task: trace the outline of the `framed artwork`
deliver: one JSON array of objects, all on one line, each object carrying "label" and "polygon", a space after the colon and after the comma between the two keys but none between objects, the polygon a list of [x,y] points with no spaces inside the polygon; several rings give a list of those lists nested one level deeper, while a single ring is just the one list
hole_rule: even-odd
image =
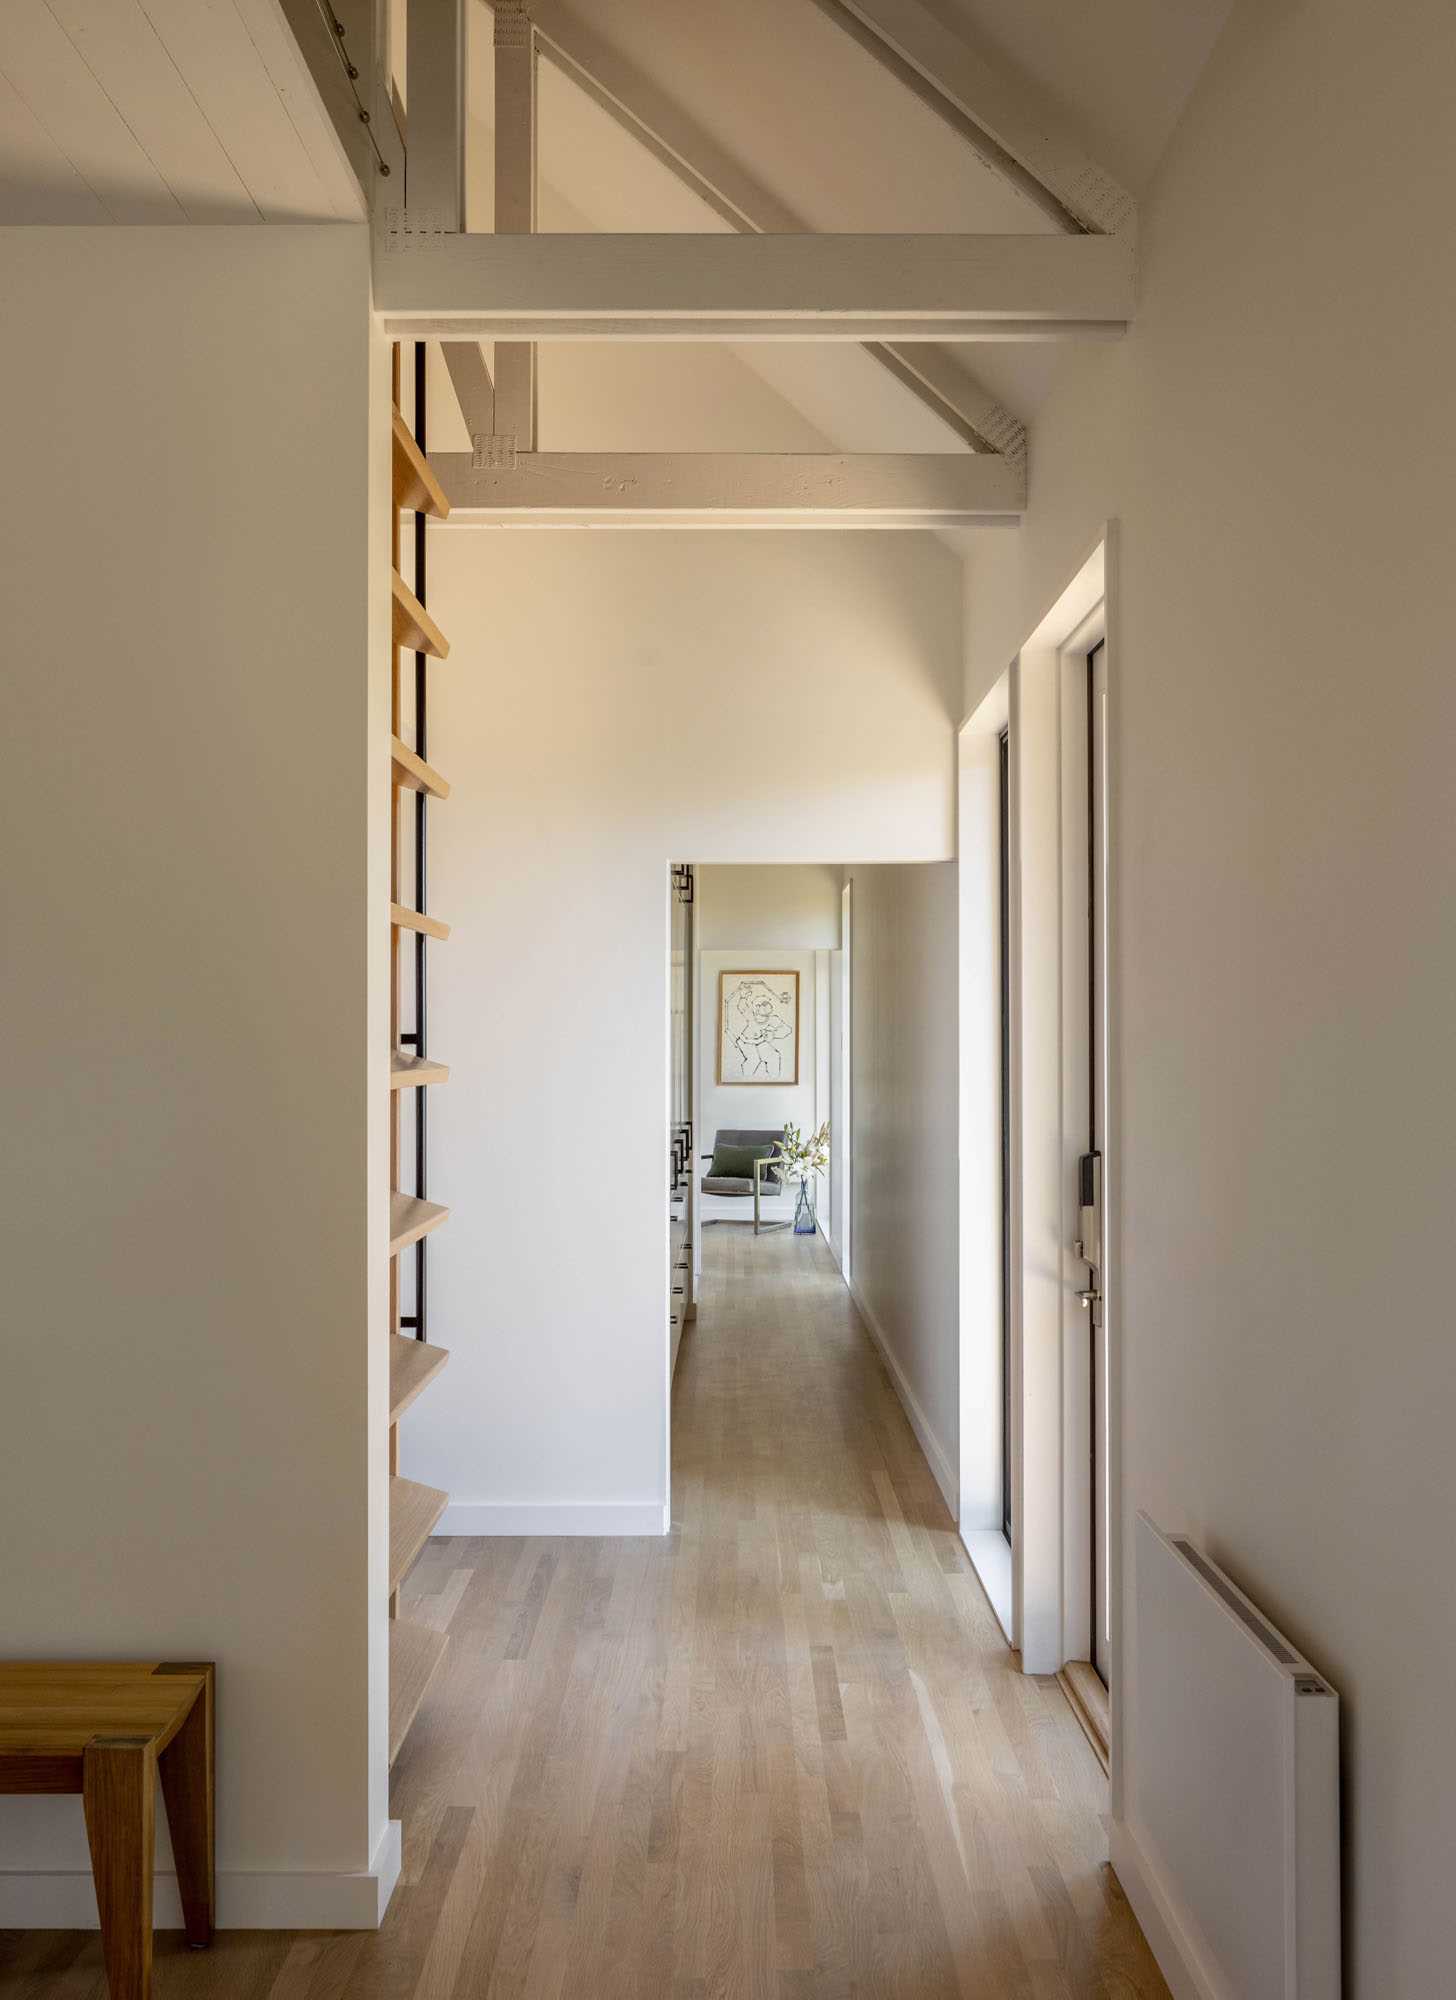
[{"label": "framed artwork", "polygon": [[723,1085],[795,1085],[799,1079],[799,972],[755,969],[751,970],[723,970],[719,972],[717,1081]]}]

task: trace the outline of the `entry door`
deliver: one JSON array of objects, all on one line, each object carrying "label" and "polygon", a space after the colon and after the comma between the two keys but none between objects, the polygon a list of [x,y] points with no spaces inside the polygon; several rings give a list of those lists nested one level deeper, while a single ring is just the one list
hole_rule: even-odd
[{"label": "entry door", "polygon": [[1087,658],[1088,842],[1089,875],[1088,896],[1089,1155],[1096,1161],[1092,1241],[1085,1243],[1085,1255],[1095,1267],[1090,1275],[1089,1337],[1091,1342],[1091,1469],[1093,1662],[1105,1684],[1110,1672],[1111,1596],[1109,1554],[1112,1544],[1108,1340],[1106,1288],[1107,1238],[1105,1186],[1106,1164],[1106,964],[1107,911],[1106,642],[1097,642]]}]

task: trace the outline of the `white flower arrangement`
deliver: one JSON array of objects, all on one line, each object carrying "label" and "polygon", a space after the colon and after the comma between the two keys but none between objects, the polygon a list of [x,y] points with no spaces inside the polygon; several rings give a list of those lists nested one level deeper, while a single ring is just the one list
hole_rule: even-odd
[{"label": "white flower arrangement", "polygon": [[796,1125],[787,1122],[771,1163],[785,1178],[805,1181],[811,1173],[818,1174],[828,1171],[830,1163],[829,1135],[831,1127],[827,1121],[816,1131],[807,1135],[802,1134]]}]

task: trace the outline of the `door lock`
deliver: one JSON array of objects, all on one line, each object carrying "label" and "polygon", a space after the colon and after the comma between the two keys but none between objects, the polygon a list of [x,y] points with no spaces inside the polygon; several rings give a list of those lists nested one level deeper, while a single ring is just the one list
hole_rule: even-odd
[{"label": "door lock", "polygon": [[1079,1232],[1074,1243],[1074,1254],[1094,1270],[1100,1269],[1102,1257],[1102,1159],[1099,1153],[1094,1152],[1082,1155],[1078,1162]]}]

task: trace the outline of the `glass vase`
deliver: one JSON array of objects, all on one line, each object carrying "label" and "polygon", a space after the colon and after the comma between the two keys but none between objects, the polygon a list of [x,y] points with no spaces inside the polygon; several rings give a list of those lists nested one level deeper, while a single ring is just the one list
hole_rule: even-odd
[{"label": "glass vase", "polygon": [[799,1184],[799,1191],[794,1216],[793,1231],[799,1235],[812,1235],[816,1233],[816,1224],[814,1208],[807,1177],[801,1177]]}]

